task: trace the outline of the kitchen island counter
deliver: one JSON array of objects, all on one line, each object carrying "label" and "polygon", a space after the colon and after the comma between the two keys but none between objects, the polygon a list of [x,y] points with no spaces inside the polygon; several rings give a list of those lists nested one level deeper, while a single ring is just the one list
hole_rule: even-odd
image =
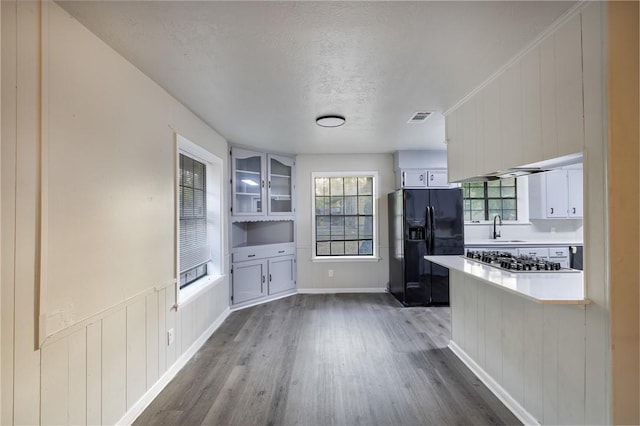
[{"label": "kitchen island counter", "polygon": [[591,302],[584,296],[583,272],[511,272],[470,260],[458,255],[452,256],[424,256],[427,260],[447,268],[462,272],[476,279],[490,284],[503,290],[541,304],[554,304],[585,305]]}]

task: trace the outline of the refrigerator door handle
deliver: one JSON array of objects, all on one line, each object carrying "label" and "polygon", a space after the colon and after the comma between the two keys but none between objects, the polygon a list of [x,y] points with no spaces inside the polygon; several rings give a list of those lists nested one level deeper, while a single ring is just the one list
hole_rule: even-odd
[{"label": "refrigerator door handle", "polygon": [[431,241],[429,250],[432,255],[435,249],[435,208],[432,206],[430,206],[431,211],[430,218],[430,226],[429,224],[430,232],[430,239]]},{"label": "refrigerator door handle", "polygon": [[428,254],[430,245],[431,243],[430,220],[430,206],[426,206],[425,213],[425,241],[427,250],[427,254]]}]

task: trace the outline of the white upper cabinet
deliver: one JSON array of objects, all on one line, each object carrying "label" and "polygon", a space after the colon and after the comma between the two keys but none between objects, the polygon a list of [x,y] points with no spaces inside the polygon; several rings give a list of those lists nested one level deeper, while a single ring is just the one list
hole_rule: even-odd
[{"label": "white upper cabinet", "polygon": [[546,209],[545,218],[566,218],[568,215],[568,199],[567,176],[567,172],[563,170],[554,170],[547,173],[541,177],[546,180],[545,185]]},{"label": "white upper cabinet", "polygon": [[427,188],[427,170],[406,170],[402,172],[402,188]]},{"label": "white upper cabinet", "polygon": [[293,194],[293,181],[294,159],[289,157],[285,157],[273,155],[268,155],[268,192],[269,206],[268,211],[269,215],[291,215],[293,212],[292,198]]},{"label": "white upper cabinet", "polygon": [[264,209],[265,187],[265,155],[261,153],[235,148],[232,151],[232,213],[234,216],[251,215],[262,215],[267,211]]},{"label": "white upper cabinet", "polygon": [[581,15],[577,14],[535,46],[464,103],[446,116],[449,182],[453,182],[540,161],[582,152],[584,145],[584,123]]},{"label": "white upper cabinet", "polygon": [[440,187],[448,187],[450,186],[447,179],[447,170],[434,170],[427,172],[427,185],[429,188]]},{"label": "white upper cabinet", "polygon": [[583,216],[583,173],[582,169],[561,169],[529,176],[529,217],[532,219],[565,219],[569,218],[581,219]]},{"label": "white upper cabinet", "polygon": [[401,188],[414,189],[434,188],[445,187],[450,187],[447,178],[447,170],[428,170],[418,169],[416,170],[402,170]]},{"label": "white upper cabinet", "polygon": [[580,169],[568,169],[567,174],[568,200],[568,218],[583,218],[583,171]]},{"label": "white upper cabinet", "polygon": [[238,218],[249,216],[253,217],[262,216],[293,216],[293,205],[294,188],[293,184],[295,163],[293,158],[246,150],[233,147],[232,152],[232,216]]}]

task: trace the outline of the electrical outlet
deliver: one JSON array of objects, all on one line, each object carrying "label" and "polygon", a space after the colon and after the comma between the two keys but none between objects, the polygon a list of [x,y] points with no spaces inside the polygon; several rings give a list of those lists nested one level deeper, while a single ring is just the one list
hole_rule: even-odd
[{"label": "electrical outlet", "polygon": [[335,272],[331,269],[329,269],[328,272],[328,277],[332,278],[333,276],[333,272]]},{"label": "electrical outlet", "polygon": [[174,329],[172,328],[167,331],[167,345],[170,346],[173,344],[174,340]]}]

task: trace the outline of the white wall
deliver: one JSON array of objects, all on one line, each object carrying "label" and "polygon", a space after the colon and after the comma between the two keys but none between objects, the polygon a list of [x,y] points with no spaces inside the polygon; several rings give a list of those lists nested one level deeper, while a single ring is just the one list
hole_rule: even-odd
[{"label": "white wall", "polygon": [[[374,290],[385,291],[388,281],[388,255],[387,194],[394,190],[393,156],[389,154],[359,155],[298,155],[296,159],[296,183],[297,199],[296,203],[297,257],[297,287],[300,292],[307,292],[327,290],[334,291],[344,291],[353,290],[357,291]],[[313,227],[311,221],[312,186],[311,177],[312,172],[346,172],[349,171],[379,171],[378,190],[378,229],[379,243],[378,252],[381,259],[377,262],[336,261],[332,262],[312,262],[312,249],[311,244]],[[328,277],[328,270],[333,270],[333,278]]]},{"label": "white wall", "polygon": [[[224,139],[55,4],[50,2],[2,1],[2,265],[2,350],[1,367],[2,387],[1,424],[114,424],[125,414],[204,335],[228,312],[229,284],[227,277],[175,311],[173,286],[175,250],[174,235],[174,132],[178,133],[224,159],[225,174],[228,166],[227,144]],[[175,328],[175,343],[166,345],[166,331]]]}]

